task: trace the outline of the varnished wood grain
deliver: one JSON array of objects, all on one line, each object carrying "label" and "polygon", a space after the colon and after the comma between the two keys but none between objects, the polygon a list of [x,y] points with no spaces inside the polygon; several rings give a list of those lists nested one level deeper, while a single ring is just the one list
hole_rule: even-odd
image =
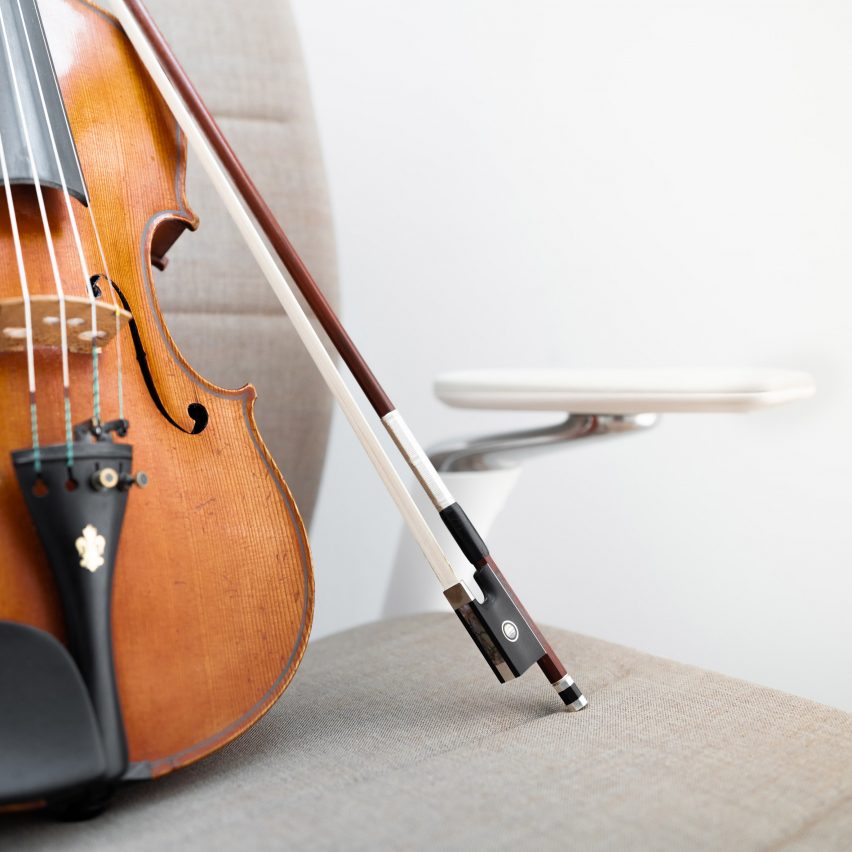
[{"label": "varnished wood grain", "polygon": [[[239,734],[268,709],[289,683],[304,652],[313,613],[313,582],[307,537],[292,497],[260,438],[253,417],[254,389],[225,390],[205,381],[182,357],[166,329],[151,282],[150,255],[158,227],[197,226],[183,194],[185,152],[174,123],[115,23],[85,0],[41,0],[42,14],[112,276],[130,303],[161,399],[170,416],[187,431],[194,425],[186,406],[198,402],[208,408],[209,426],[193,437],[170,424],[154,405],[137,364],[129,331],[121,332],[125,402],[136,469],[148,472],[151,485],[130,495],[116,570],[113,624],[117,677],[132,761],[158,775],[198,759]],[[8,451],[31,445],[24,354],[3,352],[0,356],[0,445],[0,617],[31,623],[62,637],[62,621],[50,574],[15,480]],[[17,186],[14,192],[32,293],[49,295],[55,291],[32,189]],[[37,355],[38,410],[42,444],[64,441],[59,353],[40,349]],[[63,204],[55,191],[48,191],[50,219],[67,294],[86,294]],[[71,355],[72,411],[75,422],[92,416],[91,357]],[[7,211],[0,204],[0,298],[20,297]],[[101,375],[104,419],[118,416],[115,343],[103,349]],[[87,215],[74,201],[82,237],[93,272],[102,272]]]}]

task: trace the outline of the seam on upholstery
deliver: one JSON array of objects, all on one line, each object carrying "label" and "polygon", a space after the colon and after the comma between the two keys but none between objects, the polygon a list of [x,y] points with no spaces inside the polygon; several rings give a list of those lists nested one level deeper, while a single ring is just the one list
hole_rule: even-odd
[{"label": "seam on upholstery", "polygon": [[848,793],[830,805],[821,813],[806,820],[799,828],[782,840],[775,843],[765,848],[764,852],[780,852],[794,842],[800,840],[807,839],[806,836],[810,831],[839,809],[843,805],[852,802],[852,793]]}]

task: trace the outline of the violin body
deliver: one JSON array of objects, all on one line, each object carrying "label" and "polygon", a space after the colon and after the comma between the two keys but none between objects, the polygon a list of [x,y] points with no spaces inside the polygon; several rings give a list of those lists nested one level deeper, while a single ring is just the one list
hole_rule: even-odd
[{"label": "violin body", "polygon": [[[114,665],[133,778],[155,777],[197,760],[239,735],[269,709],[288,685],[305,651],[313,613],[313,577],[307,536],[291,494],[259,434],[253,417],[254,389],[225,390],[207,381],[184,359],[168,331],[153,287],[152,258],[158,262],[181,232],[199,224],[184,195],[186,146],[175,122],[116,22],[88,0],[39,0],[44,27],[113,284],[133,318],[99,355],[101,405],[106,413],[117,411],[119,368],[129,435],[114,440],[132,442],[135,466],[147,473],[150,484],[129,494],[115,566],[112,608],[112,634]],[[0,351],[0,593],[0,619],[29,624],[64,639],[65,623],[53,576],[13,471],[10,452],[32,444],[26,358],[21,351]],[[32,298],[56,293],[42,222],[32,186],[12,189]],[[42,444],[61,444],[66,437],[60,354],[50,346],[35,349],[39,431]],[[67,297],[86,297],[73,236],[60,193],[46,188],[45,203]],[[73,352],[69,357],[71,411],[75,422],[89,418],[92,407],[92,356]],[[5,204],[0,204],[0,301],[21,297],[10,220]],[[75,199],[80,240],[99,275],[97,236],[84,207]]]}]

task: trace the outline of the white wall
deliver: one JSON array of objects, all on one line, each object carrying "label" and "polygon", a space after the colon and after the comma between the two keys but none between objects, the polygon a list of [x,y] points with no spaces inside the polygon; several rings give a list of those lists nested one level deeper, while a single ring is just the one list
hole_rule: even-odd
[{"label": "white wall", "polygon": [[[852,708],[852,495],[852,295],[852,5],[844,0],[741,0],[550,2],[543,0],[439,0],[417,4],[375,0],[293,0],[307,58],[332,192],[349,329],[422,441],[543,422],[549,417],[446,410],[431,394],[431,378],[441,370],[472,367],[757,365],[802,368],[815,374],[820,395],[813,401],[758,415],[669,417],[654,433],[572,451],[530,465],[490,540],[492,550],[537,619]],[[400,522],[342,419],[337,419],[313,536],[318,586],[316,637],[380,614]]]}]

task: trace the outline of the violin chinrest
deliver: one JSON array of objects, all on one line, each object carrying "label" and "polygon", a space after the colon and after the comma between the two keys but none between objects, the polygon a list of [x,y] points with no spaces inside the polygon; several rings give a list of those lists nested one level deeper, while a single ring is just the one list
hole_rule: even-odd
[{"label": "violin chinrest", "polygon": [[95,714],[84,683],[69,653],[52,635],[27,625],[0,620],[0,805],[48,801],[78,793],[101,780],[106,771],[106,764]]}]

